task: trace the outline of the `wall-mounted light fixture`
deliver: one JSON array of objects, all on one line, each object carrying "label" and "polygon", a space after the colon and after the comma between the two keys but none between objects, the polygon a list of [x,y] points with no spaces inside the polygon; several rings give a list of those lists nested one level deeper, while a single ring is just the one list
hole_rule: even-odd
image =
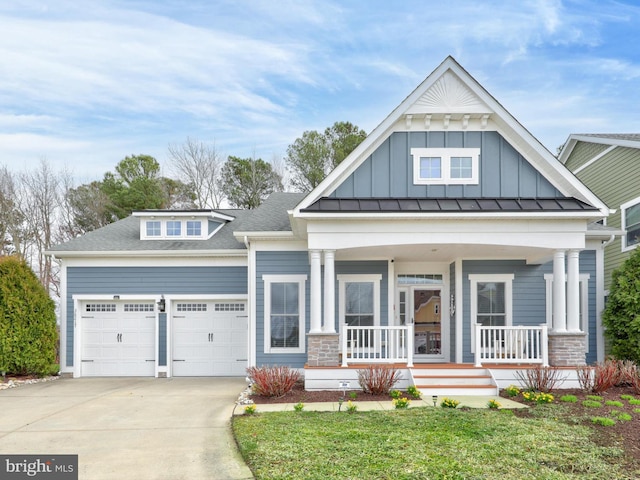
[{"label": "wall-mounted light fixture", "polygon": [[455,296],[456,295],[452,294],[450,296],[450,314],[451,316],[455,315],[456,306],[455,301]]},{"label": "wall-mounted light fixture", "polygon": [[161,295],[161,298],[159,302],[158,303],[158,310],[160,313],[164,313],[165,312],[166,304],[165,300],[164,295]]}]

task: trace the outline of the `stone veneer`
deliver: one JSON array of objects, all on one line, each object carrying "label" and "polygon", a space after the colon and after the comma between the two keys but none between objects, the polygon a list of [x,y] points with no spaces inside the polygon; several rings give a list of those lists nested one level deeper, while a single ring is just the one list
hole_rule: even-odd
[{"label": "stone veneer", "polygon": [[549,365],[556,366],[562,367],[567,366],[580,366],[586,364],[586,333],[564,333],[550,332],[548,336],[549,342]]},{"label": "stone veneer", "polygon": [[320,333],[316,334],[308,333],[308,354],[307,365],[311,367],[334,367],[339,366],[339,354],[340,352],[339,337],[338,333]]}]

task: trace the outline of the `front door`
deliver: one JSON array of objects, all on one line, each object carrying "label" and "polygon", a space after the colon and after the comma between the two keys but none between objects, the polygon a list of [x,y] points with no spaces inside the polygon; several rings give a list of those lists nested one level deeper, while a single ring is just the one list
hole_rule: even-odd
[{"label": "front door", "polygon": [[405,310],[408,323],[414,325],[414,355],[425,360],[430,359],[441,359],[443,354],[442,347],[442,316],[441,293],[440,287],[433,287],[411,287],[402,297],[406,298],[406,305],[401,305]]}]

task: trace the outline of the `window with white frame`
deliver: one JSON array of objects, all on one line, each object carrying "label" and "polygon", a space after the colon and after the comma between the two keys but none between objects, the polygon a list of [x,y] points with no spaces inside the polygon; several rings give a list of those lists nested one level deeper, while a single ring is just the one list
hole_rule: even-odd
[{"label": "window with white frame", "polygon": [[[380,326],[380,283],[383,276],[376,274],[354,274],[352,275],[337,275],[339,287],[339,317],[341,330],[344,325],[352,327]],[[371,346],[372,339],[369,335],[361,333],[348,337],[348,342],[359,338],[359,346]]]},{"label": "window with white frame", "polygon": [[480,148],[412,148],[411,153],[413,160],[413,176],[414,184],[418,185],[441,184],[462,185],[479,183],[479,170]]},{"label": "window with white frame", "polygon": [[155,221],[146,221],[146,236],[149,237],[157,237],[161,236],[162,233],[161,228],[161,221],[157,221],[153,220]]},{"label": "window with white frame", "polygon": [[167,236],[180,236],[182,235],[182,231],[181,226],[182,228],[182,222],[180,221],[171,220],[166,222],[166,232]]},{"label": "window with white frame", "polygon": [[202,224],[201,221],[191,221],[191,220],[186,222],[186,233],[188,237],[194,237],[192,236],[200,237],[201,235]]},{"label": "window with white frame", "polygon": [[[589,353],[589,343],[588,339],[589,323],[589,302],[588,291],[590,275],[588,274],[579,274],[579,308],[580,328],[582,332],[586,334],[586,352]],[[554,275],[551,273],[544,275],[546,286],[546,323],[548,328],[552,330],[553,324],[553,281]],[[565,276],[565,289],[566,287],[566,274]]]},{"label": "window with white frame", "polygon": [[306,275],[263,275],[264,287],[264,313],[265,353],[303,353],[305,349],[305,293]]},{"label": "window with white frame", "polygon": [[622,250],[629,250],[636,247],[640,242],[640,197],[621,205],[621,211],[622,227],[625,232],[625,234],[622,239]]},{"label": "window with white frame", "polygon": [[485,326],[508,326],[512,325],[512,286],[514,274],[469,274],[470,286],[470,298],[471,341],[472,351],[475,351],[475,325],[478,324]]}]

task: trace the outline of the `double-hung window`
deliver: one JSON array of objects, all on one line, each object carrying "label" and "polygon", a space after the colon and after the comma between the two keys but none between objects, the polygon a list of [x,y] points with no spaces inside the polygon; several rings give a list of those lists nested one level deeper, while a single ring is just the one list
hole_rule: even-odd
[{"label": "double-hung window", "polygon": [[263,275],[264,287],[264,315],[265,353],[303,353],[305,349],[305,291],[306,275]]},{"label": "double-hung window", "polygon": [[411,153],[413,160],[413,180],[415,185],[446,184],[454,185],[479,184],[479,170],[480,148],[412,148]]},{"label": "double-hung window", "polygon": [[[359,327],[368,327],[380,325],[380,287],[381,275],[355,275],[337,275],[339,287],[339,310],[340,326]],[[361,331],[347,336],[350,344],[354,341],[361,347],[373,345],[373,340],[370,332]]]},{"label": "double-hung window", "polygon": [[622,247],[623,251],[635,248],[640,242],[640,197],[621,205],[622,228],[625,232],[622,241]]}]

